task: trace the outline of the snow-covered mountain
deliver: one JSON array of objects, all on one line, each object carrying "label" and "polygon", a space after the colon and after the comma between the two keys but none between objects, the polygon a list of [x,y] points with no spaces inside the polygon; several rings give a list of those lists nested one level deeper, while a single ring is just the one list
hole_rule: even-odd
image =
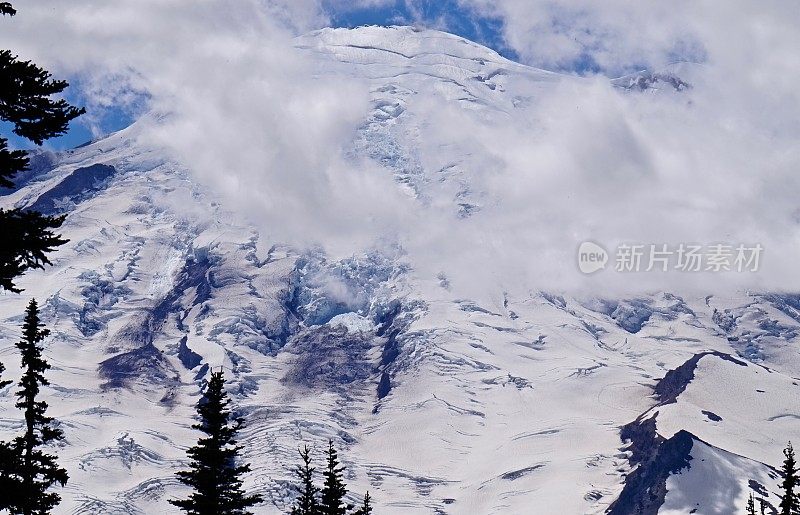
[{"label": "snow-covered mountain", "polygon": [[[751,492],[778,506],[776,465],[787,440],[800,441],[800,296],[761,293],[689,297],[663,292],[626,298],[571,298],[534,289],[523,295],[490,288],[467,299],[454,293],[445,274],[434,277],[416,274],[400,248],[332,259],[321,250],[300,250],[265,238],[236,216],[185,169],[140,137],[159,120],[147,116],[127,129],[70,151],[37,155],[33,173],[0,199],[0,206],[32,206],[45,212],[69,213],[63,232],[71,241],[55,254],[53,267],[23,277],[24,294],[0,297],[0,357],[15,379],[15,349],[24,307],[31,295],[39,300],[52,335],[46,343],[52,386],[47,392],[51,412],[61,423],[67,439],[57,453],[71,476],[57,513],[92,514],[173,513],[166,501],[185,492],[174,477],[196,435],[190,427],[196,401],[210,367],[224,366],[234,402],[247,424],[241,435],[253,470],[245,485],[267,499],[257,513],[284,513],[292,498],[292,470],[301,441],[320,447],[334,438],[348,467],[347,482],[354,495],[370,489],[378,514],[446,514],[737,513]],[[461,38],[436,31],[370,27],[318,31],[297,39],[297,45],[317,61],[321,73],[348,73],[368,81],[372,102],[349,152],[370,158],[410,196],[422,203],[447,201],[460,218],[480,216],[485,196],[473,187],[474,156],[455,147],[443,168],[420,161],[410,143],[425,119],[413,106],[432,95],[478,117],[503,116],[528,100],[508,93],[508,81],[524,81],[535,88],[558,88],[577,79],[526,67]],[[672,72],[620,78],[614,84],[632,91],[667,84],[679,93],[689,85]],[[13,386],[0,391],[0,437],[18,432],[22,423],[13,407]]]}]

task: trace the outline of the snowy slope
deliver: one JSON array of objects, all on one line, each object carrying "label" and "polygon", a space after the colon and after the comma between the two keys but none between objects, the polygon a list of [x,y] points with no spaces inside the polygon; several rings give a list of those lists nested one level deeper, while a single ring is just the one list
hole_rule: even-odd
[{"label": "snowy slope", "polygon": [[[209,368],[224,366],[235,403],[248,423],[242,435],[253,470],[245,486],[265,495],[257,513],[282,513],[292,500],[290,469],[301,441],[320,447],[334,438],[348,467],[348,484],[356,495],[370,489],[379,513],[520,514],[576,513],[733,513],[752,491],[776,505],[777,478],[767,464],[777,464],[787,440],[800,441],[800,354],[797,349],[800,296],[745,294],[728,298],[682,297],[667,292],[622,299],[562,297],[533,289],[524,296],[490,288],[470,298],[456,296],[445,277],[418,276],[401,252],[368,252],[340,260],[266,240],[193,179],[192,174],[140,138],[160,120],[147,116],[130,127],[92,144],[59,154],[19,190],[0,198],[1,205],[32,205],[69,214],[63,231],[71,241],[55,255],[54,266],[21,279],[25,293],[0,298],[0,357],[14,377],[21,312],[31,295],[40,300],[52,337],[46,342],[53,386],[47,392],[52,414],[62,422],[67,442],[58,452],[71,477],[58,513],[173,513],[166,500],[185,492],[172,476],[196,437],[191,429],[193,406]],[[525,81],[537,88],[555,88],[575,79],[517,65],[478,45],[441,32],[369,27],[352,30],[327,29],[298,38],[296,45],[317,59],[320,75],[348,73],[369,83],[373,103],[349,151],[373,159],[421,204],[446,200],[459,217],[479,216],[485,195],[471,187],[480,159],[457,147],[441,158],[446,167],[420,162],[409,142],[425,119],[418,104],[433,95],[477,116],[502,117],[524,100],[507,92],[508,81]],[[21,427],[10,387],[0,392],[0,432],[10,435]]]}]

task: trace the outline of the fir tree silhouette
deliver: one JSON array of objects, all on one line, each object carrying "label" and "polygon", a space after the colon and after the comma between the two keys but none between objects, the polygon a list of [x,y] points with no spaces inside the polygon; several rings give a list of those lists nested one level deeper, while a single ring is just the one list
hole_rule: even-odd
[{"label": "fir tree silhouette", "polygon": [[25,433],[14,440],[11,450],[13,459],[11,479],[13,483],[14,495],[8,508],[12,514],[35,515],[47,514],[61,501],[60,496],[56,493],[47,491],[55,484],[65,485],[68,479],[67,471],[57,465],[56,456],[44,452],[43,447],[63,439],[63,432],[53,425],[54,419],[45,415],[48,407],[46,402],[38,400],[41,388],[50,384],[43,374],[51,367],[43,357],[39,343],[50,334],[40,321],[37,303],[33,298],[27,308],[23,326],[23,338],[16,345],[20,352],[23,372],[16,395],[18,400],[15,406],[23,411],[25,422]]},{"label": "fir tree silhouette", "polygon": [[[0,492],[5,492],[0,497],[0,511],[7,509],[10,505],[11,501],[11,496],[14,490],[14,482],[12,474],[15,467],[15,455],[12,447],[8,442],[0,441]],[[12,381],[2,379],[2,374],[5,370],[4,364],[0,363],[0,389],[4,388],[12,383]]]},{"label": "fir tree silhouette", "polygon": [[291,515],[317,515],[321,513],[318,498],[319,488],[315,486],[313,479],[315,468],[311,466],[310,449],[305,445],[299,452],[302,462],[303,463],[295,468],[295,474],[300,480],[300,484],[295,486],[296,489],[300,495],[291,510]]},{"label": "fir tree silhouette", "polygon": [[[62,92],[68,85],[66,81],[52,79],[50,73],[28,61],[20,61],[8,50],[0,50],[0,119],[13,127],[13,133],[38,145],[45,140],[65,133],[71,120],[82,114],[85,110],[72,107],[63,99],[55,100],[50,97]],[[50,263],[47,254],[67,242],[53,231],[62,225],[64,217],[45,216],[37,212],[15,208],[10,210],[0,209],[0,226],[3,230],[3,236],[0,240],[0,289],[15,292],[22,291],[15,286],[14,279],[29,269],[41,268]],[[0,187],[13,187],[13,178],[28,167],[29,162],[26,151],[9,149],[7,137],[0,137]],[[0,15],[14,16],[16,11],[9,2],[1,2]]]},{"label": "fir tree silhouette", "polygon": [[372,513],[371,498],[368,490],[365,494],[362,505],[358,510],[354,512],[354,515],[371,515]]},{"label": "fir tree silhouette", "polygon": [[345,469],[339,462],[337,453],[333,446],[332,440],[329,440],[329,447],[325,452],[327,459],[327,469],[323,472],[324,482],[321,492],[321,513],[324,515],[346,515],[347,511],[353,508],[353,506],[346,504],[344,499],[347,493],[346,486],[343,480],[343,473]]},{"label": "fir tree silhouette", "polygon": [[229,402],[224,387],[223,372],[212,372],[204,397],[198,405],[199,423],[191,426],[207,435],[198,439],[198,443],[186,452],[191,459],[190,470],[177,472],[179,480],[194,489],[187,499],[168,501],[190,515],[245,515],[251,513],[248,508],[262,501],[259,495],[246,495],[242,488],[241,475],[251,470],[249,464],[239,464],[239,453],[242,447],[236,444],[235,437],[243,422],[242,419],[230,419]]},{"label": "fir tree silhouette", "polygon": [[755,502],[752,492],[749,496],[748,501],[746,507],[746,514],[749,515],[756,515]]},{"label": "fir tree silhouette", "polygon": [[783,480],[781,486],[784,494],[779,505],[780,515],[797,515],[800,510],[800,505],[797,494],[794,491],[798,484],[798,471],[793,448],[790,441],[786,448],[783,452],[785,457],[782,468]]},{"label": "fir tree silhouette", "polygon": [[2,377],[3,372],[5,372],[5,368],[4,364],[0,361],[0,389],[4,388],[9,385],[12,384],[12,380],[3,380]]}]

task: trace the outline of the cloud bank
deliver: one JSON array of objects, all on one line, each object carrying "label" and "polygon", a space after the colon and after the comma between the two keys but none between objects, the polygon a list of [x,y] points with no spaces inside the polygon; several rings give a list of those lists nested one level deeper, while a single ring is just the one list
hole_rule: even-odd
[{"label": "cloud bank", "polygon": [[[422,203],[403,192],[381,166],[369,159],[344,155],[371,106],[369,86],[347,72],[320,74],[313,59],[293,47],[292,36],[328,22],[317,2],[162,2],[138,0],[111,4],[79,1],[68,6],[53,1],[21,6],[19,16],[5,23],[0,43],[62,74],[78,77],[95,106],[146,101],[146,109],[170,115],[149,134],[272,238],[299,244],[321,244],[335,254],[355,253],[378,242],[400,243],[422,278],[444,273],[463,290],[514,289],[586,290],[605,294],[643,290],[799,289],[800,279],[794,264],[798,251],[800,130],[798,10],[789,2],[702,4],[695,3],[551,2],[462,0],[475,12],[503,20],[504,40],[529,64],[566,70],[595,69],[611,74],[645,66],[658,68],[681,56],[702,62],[674,69],[693,86],[683,93],[643,94],[620,91],[603,76],[564,80],[555,88],[510,81],[507,94],[531,101],[507,113],[478,115],[439,95],[416,95],[408,111],[422,121],[418,137],[406,141],[427,169],[446,165],[447,151],[465,155],[472,189],[484,196],[480,212],[460,219],[447,203]],[[578,245],[588,239],[612,248],[621,243],[761,243],[766,250],[759,274],[580,274],[575,262]]]},{"label": "cloud bank", "polygon": [[394,203],[404,200],[388,176],[372,172],[370,163],[348,163],[342,158],[342,149],[362,120],[370,99],[362,85],[345,77],[318,79],[313,62],[292,45],[295,34],[327,21],[314,1],[267,2],[243,1],[232,5],[222,1],[170,2],[134,0],[110,3],[85,1],[69,4],[48,1],[20,7],[18,16],[6,22],[0,43],[60,74],[77,78],[91,111],[108,106],[129,105],[159,114],[162,122],[143,132],[146,142],[162,146],[237,209],[253,219],[266,236],[293,243],[323,242],[335,249],[364,247],[378,234],[390,233],[396,217]]}]

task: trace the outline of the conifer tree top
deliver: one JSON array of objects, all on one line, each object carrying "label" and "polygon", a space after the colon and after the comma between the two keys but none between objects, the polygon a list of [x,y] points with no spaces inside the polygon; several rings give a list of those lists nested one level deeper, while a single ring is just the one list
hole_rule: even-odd
[{"label": "conifer tree top", "polygon": [[324,480],[323,487],[321,491],[321,512],[325,515],[345,515],[354,506],[346,504],[345,497],[347,493],[346,486],[343,480],[343,473],[345,469],[340,463],[338,459],[338,454],[333,445],[332,440],[329,440],[329,447],[325,452],[327,459],[327,467],[323,474]]},{"label": "conifer tree top", "polygon": [[794,450],[791,442],[789,442],[783,453],[785,457],[781,471],[783,476],[783,480],[781,485],[783,492],[779,506],[781,515],[797,515],[800,510],[800,499],[795,490],[800,482]]},{"label": "conifer tree top", "polygon": [[319,508],[318,494],[320,490],[314,483],[314,477],[315,467],[311,467],[311,460],[309,446],[304,446],[299,452],[303,464],[295,467],[295,475],[300,479],[300,484],[295,486],[299,494],[291,511],[291,515],[319,515]]},{"label": "conifer tree top", "polygon": [[224,377],[221,371],[212,373],[203,399],[198,403],[199,422],[191,426],[207,435],[199,438],[197,444],[189,449],[187,453],[191,460],[189,470],[177,472],[178,480],[194,489],[187,499],[169,501],[174,505],[191,515],[245,515],[251,513],[248,508],[261,502],[262,498],[257,495],[246,495],[242,488],[242,475],[250,471],[250,465],[240,463],[239,451],[243,448],[235,442],[235,437],[242,424],[242,419],[232,419],[228,406],[229,402],[224,387]]},{"label": "conifer tree top", "polygon": [[68,475],[65,469],[59,467],[56,456],[45,452],[44,448],[50,443],[64,439],[62,431],[53,425],[54,419],[46,415],[48,404],[40,399],[41,387],[50,384],[43,374],[51,367],[42,354],[42,350],[39,345],[50,333],[41,322],[37,302],[32,298],[27,308],[22,329],[22,339],[16,344],[20,352],[23,372],[16,395],[18,399],[15,406],[23,412],[25,423],[25,432],[15,439],[11,447],[15,455],[16,466],[12,478],[14,495],[10,507],[11,513],[32,514],[48,514],[61,500],[59,495],[49,489],[56,483],[65,485],[68,480]]}]

